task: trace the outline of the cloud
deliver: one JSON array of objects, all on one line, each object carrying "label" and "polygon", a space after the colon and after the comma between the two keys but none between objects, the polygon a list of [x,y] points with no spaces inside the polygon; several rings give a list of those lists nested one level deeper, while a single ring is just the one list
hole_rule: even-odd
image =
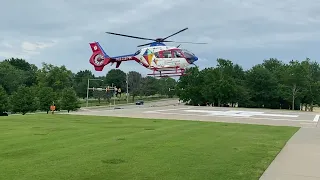
[{"label": "cloud", "polygon": [[[320,26],[320,1],[312,0],[299,1],[295,0],[270,1],[256,0],[201,0],[197,1],[187,0],[151,0],[147,1],[143,0],[98,0],[94,1],[78,0],[59,0],[48,2],[37,0],[27,1],[4,1],[0,8],[0,20],[2,24],[0,31],[0,58],[15,57],[25,57],[29,62],[40,65],[43,61],[57,65],[65,65],[74,72],[83,69],[94,70],[88,61],[91,54],[88,42],[99,41],[109,55],[118,55],[135,52],[138,44],[147,43],[147,41],[104,34],[109,31],[138,36],[154,38],[167,36],[185,27],[190,29],[169,39],[171,40],[180,41],[209,42],[205,45],[182,44],[181,47],[188,49],[201,58],[198,62],[204,67],[214,65],[214,60],[218,57],[228,58],[244,66],[250,66],[260,62],[267,57],[281,57],[286,60],[303,58],[308,56],[314,59],[320,58],[315,47],[319,46],[320,36],[318,30]],[[148,70],[133,62],[121,63],[121,69],[128,71],[133,69],[147,74]],[[112,67],[106,67],[105,71],[95,73],[100,75],[105,74]],[[178,43],[168,43],[168,45],[178,45]]]},{"label": "cloud", "polygon": [[24,41],[23,43],[22,41],[21,47],[22,51],[27,54],[40,54],[41,49],[48,48],[54,46],[57,42],[54,41],[49,43],[39,42],[32,43],[30,42]]}]

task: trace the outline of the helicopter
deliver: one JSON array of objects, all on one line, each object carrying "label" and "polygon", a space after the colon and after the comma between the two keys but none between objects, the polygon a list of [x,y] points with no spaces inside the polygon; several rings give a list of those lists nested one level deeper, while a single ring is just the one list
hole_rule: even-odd
[{"label": "helicopter", "polygon": [[[175,42],[175,41],[165,40],[188,29],[189,28],[185,28],[164,38],[158,38],[154,39],[134,36],[116,33],[110,32],[105,32],[109,34],[139,39],[154,41],[144,44],[136,46],[139,47],[144,47],[137,51],[133,54],[122,55],[120,56],[110,57],[104,50],[98,42],[89,43],[92,51],[92,54],[89,61],[94,67],[96,71],[102,71],[105,66],[111,63],[111,67],[116,62],[116,68],[119,68],[121,63],[125,61],[130,61],[132,60],[153,71],[153,73],[147,74],[156,77],[182,76],[186,75],[185,71],[187,67],[191,65],[195,65],[194,62],[198,60],[197,56],[188,50],[179,48],[181,44],[176,47],[170,46],[165,45],[164,42]],[[206,44],[208,43],[181,42],[176,43]]]}]

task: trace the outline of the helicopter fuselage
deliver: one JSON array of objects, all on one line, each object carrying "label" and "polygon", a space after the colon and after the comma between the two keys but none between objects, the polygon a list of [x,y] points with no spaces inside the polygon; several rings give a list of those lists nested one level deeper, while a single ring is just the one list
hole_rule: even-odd
[{"label": "helicopter fuselage", "polygon": [[177,48],[176,47],[162,46],[152,46],[154,47],[149,47],[143,48],[139,50],[134,54],[131,57],[133,58],[127,57],[119,57],[119,61],[120,59],[122,61],[126,59],[131,60],[131,59],[136,61],[140,64],[149,69],[158,70],[158,71],[165,70],[171,70],[174,68],[179,68],[184,69],[188,67],[189,65],[198,60],[198,58],[192,53],[186,50]]}]

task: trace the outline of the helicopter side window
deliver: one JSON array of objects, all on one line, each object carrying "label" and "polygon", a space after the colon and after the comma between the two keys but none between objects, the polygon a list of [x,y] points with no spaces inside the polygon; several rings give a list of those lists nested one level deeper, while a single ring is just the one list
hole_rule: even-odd
[{"label": "helicopter side window", "polygon": [[139,50],[133,55],[137,56],[136,55],[140,54],[141,50]]},{"label": "helicopter side window", "polygon": [[173,57],[176,58],[182,58],[183,57],[181,53],[179,51],[175,50],[173,50]]},{"label": "helicopter side window", "polygon": [[160,56],[158,52],[155,52],[154,54],[156,58],[160,58]]},{"label": "helicopter side window", "polygon": [[171,51],[166,50],[164,51],[163,52],[163,57],[166,58],[171,58],[172,56],[171,55]]}]

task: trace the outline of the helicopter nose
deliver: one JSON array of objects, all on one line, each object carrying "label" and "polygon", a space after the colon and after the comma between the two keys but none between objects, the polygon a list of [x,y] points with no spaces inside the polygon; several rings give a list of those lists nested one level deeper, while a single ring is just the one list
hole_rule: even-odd
[{"label": "helicopter nose", "polygon": [[199,59],[197,58],[199,57],[195,56],[193,57],[194,61],[197,61]]},{"label": "helicopter nose", "polygon": [[188,63],[191,64],[192,64],[199,59],[197,58],[199,57],[197,57],[194,55],[188,58],[186,58]]}]

